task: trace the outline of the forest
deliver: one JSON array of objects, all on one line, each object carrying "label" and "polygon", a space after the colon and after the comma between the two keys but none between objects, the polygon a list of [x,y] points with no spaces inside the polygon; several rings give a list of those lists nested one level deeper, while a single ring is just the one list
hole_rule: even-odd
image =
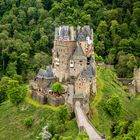
[{"label": "forest", "polygon": [[20,79],[26,81],[34,77],[39,68],[44,67],[51,62],[51,49],[53,45],[54,31],[55,27],[63,24],[75,26],[80,25],[84,25],[89,24],[94,30],[94,44],[96,55],[97,61],[103,61],[108,64],[112,64],[115,65],[116,71],[119,77],[133,77],[133,68],[139,67],[140,51],[140,0],[1,0],[0,5],[0,77],[5,75],[14,79]]}]

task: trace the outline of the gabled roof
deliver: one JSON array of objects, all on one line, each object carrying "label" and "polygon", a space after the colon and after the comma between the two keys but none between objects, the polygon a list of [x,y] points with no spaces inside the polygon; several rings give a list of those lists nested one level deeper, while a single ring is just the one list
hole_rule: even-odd
[{"label": "gabled roof", "polygon": [[53,67],[49,66],[45,69],[47,70],[41,69],[40,69],[37,75],[38,78],[43,78],[47,79],[52,78],[54,77],[53,73],[52,68]]},{"label": "gabled roof", "polygon": [[86,60],[87,59],[80,45],[78,44],[73,54],[72,58],[75,59],[82,60]]}]

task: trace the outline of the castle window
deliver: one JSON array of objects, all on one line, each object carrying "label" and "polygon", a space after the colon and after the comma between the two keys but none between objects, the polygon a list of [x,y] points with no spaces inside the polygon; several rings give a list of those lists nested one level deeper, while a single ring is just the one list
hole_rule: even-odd
[{"label": "castle window", "polygon": [[70,60],[70,67],[73,68],[74,66],[74,61],[72,60]]}]

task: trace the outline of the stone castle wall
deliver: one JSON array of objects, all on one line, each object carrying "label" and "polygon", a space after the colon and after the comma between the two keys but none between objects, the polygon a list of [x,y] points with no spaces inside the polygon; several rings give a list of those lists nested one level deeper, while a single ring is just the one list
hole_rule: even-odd
[{"label": "stone castle wall", "polygon": [[43,94],[40,92],[36,90],[31,90],[30,95],[32,99],[40,103],[41,104],[46,104],[46,103],[50,105],[55,106],[63,105],[65,102],[65,98],[62,96],[57,97],[48,93],[44,94]]},{"label": "stone castle wall", "polygon": [[[70,66],[69,62],[70,58],[74,51],[76,46],[76,42],[75,41],[67,42],[56,41],[54,42],[53,55],[53,63],[54,67],[53,70],[55,71],[53,71],[56,77],[58,77],[61,82],[64,78],[66,81],[69,76],[69,64]],[[56,60],[56,58],[59,62],[57,64]]]},{"label": "stone castle wall", "polygon": [[135,82],[136,92],[140,92],[140,69],[135,69],[134,72],[134,78]]},{"label": "stone castle wall", "polygon": [[70,67],[70,76],[72,76],[77,77],[79,73],[79,72],[83,71],[86,67],[87,65],[87,61],[85,60],[80,61],[82,60],[74,60],[74,67]]},{"label": "stone castle wall", "polygon": [[96,78],[95,76],[92,81],[92,89],[91,93],[94,95],[95,95],[97,91]]},{"label": "stone castle wall", "polygon": [[45,95],[41,94],[40,93],[40,92],[32,90],[31,89],[30,94],[31,98],[36,101],[40,103],[40,104],[44,104],[47,103],[47,97]]},{"label": "stone castle wall", "polygon": [[75,94],[79,95],[83,95],[85,97],[89,95],[90,91],[90,87],[91,83],[85,79],[83,79],[80,77],[75,81],[74,85],[75,89]]},{"label": "stone castle wall", "polygon": [[65,102],[65,98],[63,96],[57,97],[54,96],[50,94],[48,94],[47,99],[47,103],[50,105],[56,106],[63,105]]}]

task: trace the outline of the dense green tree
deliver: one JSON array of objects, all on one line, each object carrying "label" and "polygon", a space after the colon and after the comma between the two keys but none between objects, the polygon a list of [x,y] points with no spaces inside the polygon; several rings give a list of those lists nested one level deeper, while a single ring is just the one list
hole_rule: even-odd
[{"label": "dense green tree", "polygon": [[[127,56],[124,52],[120,52],[118,56],[118,64],[116,65],[116,69],[119,77],[132,77],[133,75],[132,76],[133,70],[135,68],[137,61],[134,55],[132,54],[127,54]],[[125,74],[124,72],[125,70]]]},{"label": "dense green tree", "polygon": [[119,116],[121,112],[122,108],[122,105],[121,105],[119,97],[116,95],[112,95],[112,97],[107,100],[106,104],[106,108],[110,115],[115,118]]},{"label": "dense green tree", "polygon": [[121,50],[125,52],[131,52],[131,47],[129,43],[129,40],[127,39],[123,39],[119,42],[118,51],[122,51]]},{"label": "dense green tree", "polygon": [[64,92],[65,89],[64,88],[62,84],[58,82],[55,82],[51,87],[51,89],[53,92],[60,93]]},{"label": "dense green tree", "polygon": [[70,114],[68,110],[67,106],[60,106],[59,110],[58,111],[58,115],[57,113],[58,118],[63,124],[68,120],[70,119]]},{"label": "dense green tree", "polygon": [[17,74],[16,69],[16,64],[18,63],[14,62],[10,62],[7,67],[6,72],[7,70],[7,75],[11,77],[15,74]]},{"label": "dense green tree", "polygon": [[133,133],[131,134],[135,139],[139,139],[140,137],[140,128],[139,130],[140,126],[140,120],[139,119],[135,121],[133,125],[132,131],[129,133]]},{"label": "dense green tree", "polygon": [[124,23],[120,25],[120,27],[119,31],[118,31],[120,36],[123,38],[127,38],[131,35],[130,34],[127,23]]},{"label": "dense green tree", "polygon": [[8,99],[7,91],[8,89],[8,81],[11,79],[8,77],[2,77],[1,81],[0,82],[0,103],[1,103]]},{"label": "dense green tree", "polygon": [[138,26],[140,27],[140,15],[139,17],[140,13],[140,8],[135,8],[133,12],[133,17],[136,21]]},{"label": "dense green tree", "polygon": [[43,52],[39,52],[41,53],[36,53],[34,56],[33,63],[32,63],[35,70],[41,68],[46,68],[46,66],[50,63],[50,59],[51,60],[49,55]]},{"label": "dense green tree", "polygon": [[8,82],[9,86],[8,84],[8,90],[7,91],[8,97],[11,102],[12,103],[16,106],[17,106],[22,102],[23,102],[24,99],[26,94],[26,91],[24,87],[19,85],[19,82],[15,80],[9,80]]},{"label": "dense green tree", "polygon": [[124,134],[125,134],[126,130],[127,132],[128,126],[128,122],[124,121],[120,121],[114,126],[114,130],[113,134],[116,135],[120,135],[120,136]]},{"label": "dense green tree", "polygon": [[[109,58],[113,57],[111,49],[116,48],[115,55],[122,50],[126,53],[132,53],[136,57],[137,61],[139,57],[139,29],[140,25],[139,18],[140,4],[138,0],[123,0],[95,0],[94,2],[91,0],[59,0],[55,1],[47,0],[40,0],[30,1],[22,0],[18,1],[8,0],[2,0],[0,3],[0,16],[1,14],[0,23],[0,66],[1,74],[9,73],[7,68],[12,63],[16,62],[15,68],[19,75],[21,75],[26,80],[27,73],[33,71],[35,67],[30,65],[36,61],[35,58],[36,53],[40,53],[42,51],[50,55],[50,51],[52,47],[53,43],[54,34],[53,34],[55,26],[58,26],[62,24],[73,25],[75,26],[80,24],[83,25],[88,24],[93,27],[96,34],[96,36],[94,36],[95,50],[97,54],[102,56],[102,58]],[[115,66],[119,62],[117,58],[112,62]],[[133,41],[130,41],[130,38],[133,38]],[[125,72],[123,69],[122,71],[124,74]],[[136,65],[139,66],[139,64]]]}]

